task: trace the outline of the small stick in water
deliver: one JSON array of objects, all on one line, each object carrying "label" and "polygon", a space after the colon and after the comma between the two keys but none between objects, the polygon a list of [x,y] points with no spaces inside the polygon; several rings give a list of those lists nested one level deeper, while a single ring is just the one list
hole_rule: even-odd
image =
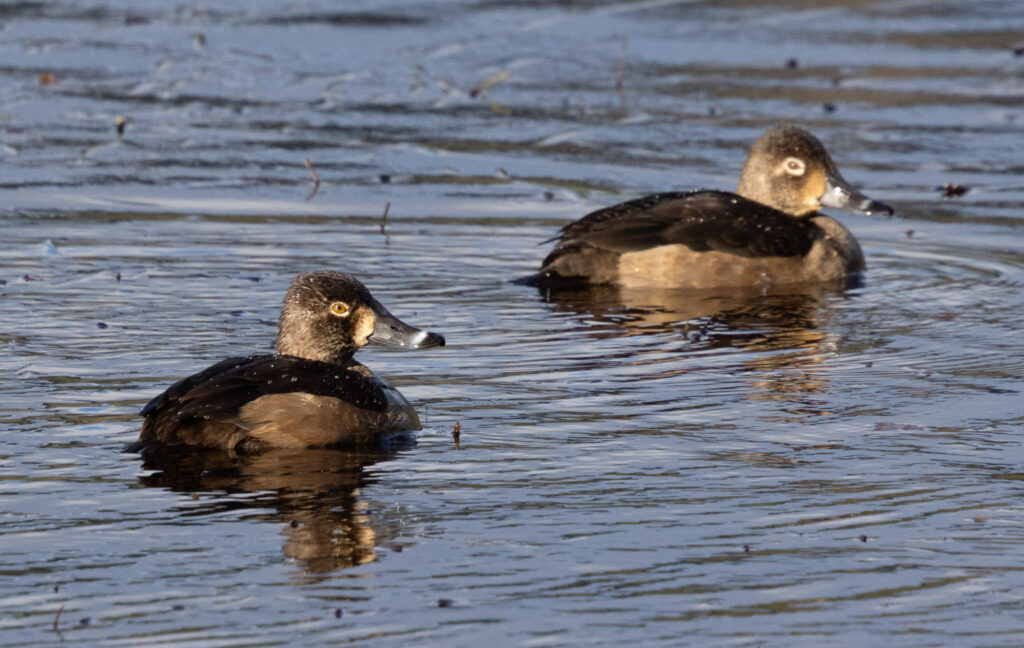
[{"label": "small stick in water", "polygon": [[454,426],[452,433],[452,435],[455,445],[456,450],[460,450],[460,432],[461,428],[459,420],[457,421]]},{"label": "small stick in water", "polygon": [[469,92],[469,96],[475,98],[479,96],[483,91],[496,84],[506,79],[510,74],[510,70],[505,69],[479,84],[473,87]]},{"label": "small stick in water", "polygon": [[380,230],[383,235],[387,235],[385,228],[386,226],[386,222],[390,207],[390,201],[388,201],[383,212],[380,224]]},{"label": "small stick in water", "polygon": [[60,617],[66,604],[62,604],[60,608],[57,613],[53,623],[53,630],[59,633],[59,628],[58,626]]},{"label": "small stick in water", "polygon": [[306,197],[305,201],[310,201],[316,194],[320,185],[320,180],[318,175],[308,158],[304,158],[304,165],[311,173],[314,183],[311,193]]},{"label": "small stick in water", "polygon": [[623,37],[622,44],[622,53],[619,61],[616,66],[615,77],[615,84],[616,90],[619,95],[621,101],[625,104],[625,97],[623,89],[626,66],[626,54],[628,43],[628,37]]},{"label": "small stick in water", "polygon": [[950,183],[946,183],[936,188],[936,189],[941,192],[944,198],[956,198],[964,195],[970,190],[969,186]]}]

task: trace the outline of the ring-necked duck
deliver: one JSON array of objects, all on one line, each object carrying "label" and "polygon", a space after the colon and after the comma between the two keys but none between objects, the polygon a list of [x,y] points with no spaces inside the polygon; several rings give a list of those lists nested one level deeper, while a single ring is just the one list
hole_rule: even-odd
[{"label": "ring-necked duck", "polygon": [[558,242],[530,283],[555,286],[584,283],[642,287],[696,288],[761,287],[777,284],[847,281],[865,268],[864,256],[854,236],[837,221],[816,211],[822,207],[838,207],[852,212],[893,214],[893,209],[856,191],[843,179],[821,141],[801,128],[787,125],[771,128],[754,144],[745,163],[737,192],[709,191],[659,193],[598,210],[564,227],[556,238]]},{"label": "ring-necked duck", "polygon": [[421,428],[415,410],[400,393],[352,357],[356,350],[369,343],[410,348],[427,348],[445,345],[444,337],[409,326],[391,315],[356,278],[336,272],[318,271],[296,276],[285,297],[277,340],[277,353],[227,359],[176,383],[148,403],[140,413],[145,417],[138,442],[127,450],[145,452],[173,446],[197,446],[251,453],[274,447],[293,448],[362,445],[378,441],[382,435]]}]

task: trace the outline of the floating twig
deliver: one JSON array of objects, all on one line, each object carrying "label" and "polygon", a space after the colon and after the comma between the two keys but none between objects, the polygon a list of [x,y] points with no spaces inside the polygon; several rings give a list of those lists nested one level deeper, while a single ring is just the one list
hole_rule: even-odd
[{"label": "floating twig", "polygon": [[622,52],[619,60],[616,66],[615,75],[615,87],[621,101],[625,104],[625,97],[623,89],[626,66],[626,55],[628,44],[628,37],[623,37],[622,42]]},{"label": "floating twig", "polygon": [[452,435],[455,445],[455,449],[460,451],[460,432],[461,428],[459,420],[457,421],[454,426],[452,433]]},{"label": "floating twig", "polygon": [[59,632],[59,620],[66,604],[62,604],[57,613],[55,618],[53,622],[53,629],[55,632]]},{"label": "floating twig", "polygon": [[505,69],[489,78],[483,82],[473,87],[469,92],[469,96],[476,98],[484,91],[494,85],[506,79],[510,74],[510,70]]},{"label": "floating twig", "polygon": [[117,138],[123,137],[127,124],[130,123],[131,119],[120,116],[117,116],[115,120]]},{"label": "floating twig", "polygon": [[316,194],[320,185],[320,180],[318,175],[308,158],[304,158],[304,165],[310,172],[314,181],[314,185],[312,190],[305,200],[310,201]]},{"label": "floating twig", "polygon": [[945,183],[935,189],[941,192],[944,198],[951,198],[960,197],[966,194],[970,190],[969,186],[950,183]]},{"label": "floating twig", "polygon": [[387,236],[386,229],[385,230],[387,218],[389,212],[390,206],[390,201],[388,201],[385,206],[382,216],[380,224],[380,228],[381,234]]}]

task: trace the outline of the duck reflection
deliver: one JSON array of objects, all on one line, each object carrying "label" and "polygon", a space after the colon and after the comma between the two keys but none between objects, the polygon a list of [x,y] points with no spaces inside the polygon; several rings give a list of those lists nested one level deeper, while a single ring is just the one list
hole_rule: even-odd
[{"label": "duck reflection", "polygon": [[[375,548],[381,540],[370,524],[367,503],[359,498],[361,488],[373,481],[364,471],[368,466],[392,458],[401,447],[411,445],[412,441],[403,441],[386,449],[368,451],[324,449],[276,450],[245,456],[234,453],[188,450],[144,456],[143,468],[156,471],[139,479],[143,485],[187,493],[220,492],[232,496],[213,499],[188,508],[182,515],[213,515],[242,508],[257,511],[252,518],[283,522],[283,555],[301,562],[306,572],[321,573],[371,562],[376,558]],[[239,493],[252,495],[237,497]]]},{"label": "duck reflection", "polygon": [[583,289],[541,290],[542,299],[554,306],[556,312],[572,313],[582,318],[588,335],[600,338],[665,333],[678,333],[693,350],[736,348],[745,350],[742,361],[744,369],[758,374],[751,383],[760,390],[753,397],[775,398],[792,393],[822,392],[826,385],[821,376],[804,371],[790,372],[780,371],[788,368],[805,369],[821,361],[827,351],[835,342],[835,335],[822,326],[828,299],[842,296],[842,291],[821,285],[780,288],[776,291],[732,289],[727,292],[660,289],[637,290],[611,286],[594,286]]}]

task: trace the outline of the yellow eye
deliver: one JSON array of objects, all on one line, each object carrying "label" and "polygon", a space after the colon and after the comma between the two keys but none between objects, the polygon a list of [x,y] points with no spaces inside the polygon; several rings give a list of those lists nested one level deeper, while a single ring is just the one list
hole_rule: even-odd
[{"label": "yellow eye", "polygon": [[784,162],[784,168],[787,174],[788,173],[795,176],[801,176],[804,174],[806,167],[805,163],[800,159],[793,157],[789,157]]},{"label": "yellow eye", "polygon": [[348,305],[342,302],[335,302],[330,305],[330,309],[333,314],[339,316],[345,316],[349,314],[349,309]]}]

